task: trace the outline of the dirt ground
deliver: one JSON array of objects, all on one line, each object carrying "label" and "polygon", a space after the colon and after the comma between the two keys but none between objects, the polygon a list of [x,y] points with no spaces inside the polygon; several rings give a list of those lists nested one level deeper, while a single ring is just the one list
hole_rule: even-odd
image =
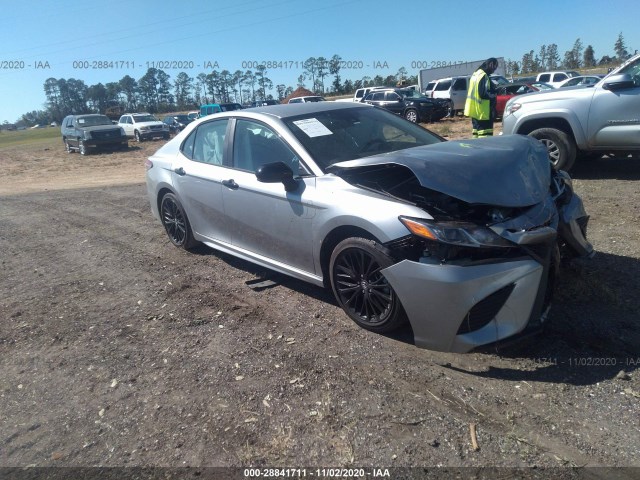
[{"label": "dirt ground", "polygon": [[[191,254],[173,247],[150,213],[144,182],[144,162],[163,142],[132,143],[128,151],[85,156],[65,153],[60,140],[1,150],[0,215],[0,467],[113,466],[365,467],[560,467],[552,472],[609,479],[613,473],[589,467],[639,467],[615,471],[620,479],[640,476],[640,226],[640,161],[604,158],[578,164],[571,176],[591,218],[588,236],[598,252],[594,259],[565,267],[551,315],[551,331],[514,345],[461,355],[432,352],[414,347],[410,330],[387,336],[361,330],[337,307],[329,292],[267,271],[205,247]],[[453,139],[467,134],[467,121],[446,119],[432,127]],[[253,280],[271,278],[272,286],[252,289]]]}]

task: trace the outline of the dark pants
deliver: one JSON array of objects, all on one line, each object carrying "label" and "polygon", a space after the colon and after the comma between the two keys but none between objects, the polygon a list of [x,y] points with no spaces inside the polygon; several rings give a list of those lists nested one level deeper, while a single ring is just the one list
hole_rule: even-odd
[{"label": "dark pants", "polygon": [[493,136],[493,120],[478,120],[472,117],[472,134],[473,138],[480,138],[489,136]]}]

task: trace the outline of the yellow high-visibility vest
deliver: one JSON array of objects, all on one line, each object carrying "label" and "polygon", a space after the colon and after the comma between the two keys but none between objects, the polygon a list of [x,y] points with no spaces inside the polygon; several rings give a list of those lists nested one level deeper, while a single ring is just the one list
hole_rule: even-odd
[{"label": "yellow high-visibility vest", "polygon": [[479,88],[480,82],[484,81],[487,82],[487,91],[490,91],[489,76],[482,69],[478,69],[473,74],[470,80],[464,111],[464,115],[479,120],[490,120],[490,100],[480,98],[479,93]]}]

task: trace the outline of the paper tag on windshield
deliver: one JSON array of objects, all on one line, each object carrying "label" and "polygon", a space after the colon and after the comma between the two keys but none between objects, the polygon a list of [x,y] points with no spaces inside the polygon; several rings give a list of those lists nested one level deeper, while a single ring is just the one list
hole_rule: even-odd
[{"label": "paper tag on windshield", "polygon": [[330,135],[333,133],[327,128],[319,121],[315,118],[309,118],[311,119],[300,120],[292,122],[297,126],[311,138],[316,137]]}]

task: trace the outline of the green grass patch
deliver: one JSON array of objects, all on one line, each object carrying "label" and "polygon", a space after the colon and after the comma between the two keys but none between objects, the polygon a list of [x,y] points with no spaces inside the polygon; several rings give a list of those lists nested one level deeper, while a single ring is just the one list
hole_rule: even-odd
[{"label": "green grass patch", "polygon": [[30,129],[18,131],[0,131],[0,148],[16,146],[24,146],[35,145],[51,141],[53,139],[61,139],[60,127],[43,127],[45,128]]}]

